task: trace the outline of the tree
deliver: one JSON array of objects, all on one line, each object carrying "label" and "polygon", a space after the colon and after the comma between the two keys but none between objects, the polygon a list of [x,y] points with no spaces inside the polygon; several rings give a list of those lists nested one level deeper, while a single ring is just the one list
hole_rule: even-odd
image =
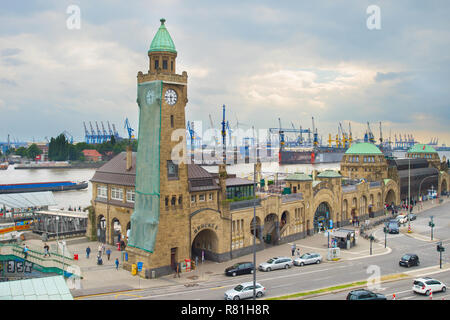
[{"label": "tree", "polygon": [[37,155],[38,155],[42,154],[42,150],[40,150],[36,144],[31,144],[26,151],[27,157],[30,159],[35,159]]},{"label": "tree", "polygon": [[25,158],[26,157],[28,156],[27,151],[28,150],[24,147],[20,147],[15,150],[15,154]]}]

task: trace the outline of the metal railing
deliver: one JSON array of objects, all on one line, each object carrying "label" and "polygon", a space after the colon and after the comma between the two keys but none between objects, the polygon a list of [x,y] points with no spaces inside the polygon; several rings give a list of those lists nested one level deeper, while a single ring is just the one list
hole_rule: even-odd
[{"label": "metal railing", "polygon": [[292,193],[294,194],[282,195],[282,203],[290,202],[295,201],[303,200],[303,196],[302,193]]},{"label": "metal railing", "polygon": [[235,201],[229,203],[231,211],[236,210],[252,207],[253,207],[255,203],[256,206],[261,206],[261,199],[259,198],[255,200],[252,199],[250,200]]}]

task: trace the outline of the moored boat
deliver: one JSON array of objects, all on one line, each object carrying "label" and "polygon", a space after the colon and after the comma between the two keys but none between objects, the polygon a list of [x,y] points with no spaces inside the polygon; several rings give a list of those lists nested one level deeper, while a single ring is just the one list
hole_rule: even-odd
[{"label": "moored boat", "polygon": [[0,184],[0,194],[9,193],[39,192],[42,191],[62,191],[71,190],[86,189],[88,186],[88,182],[84,181],[80,182],[66,181],[59,181],[57,182],[36,182],[30,183],[8,184]]}]

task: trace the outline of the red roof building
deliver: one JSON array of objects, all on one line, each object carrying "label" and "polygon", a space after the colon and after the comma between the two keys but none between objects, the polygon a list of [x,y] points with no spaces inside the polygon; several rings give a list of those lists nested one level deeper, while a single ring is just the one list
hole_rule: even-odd
[{"label": "red roof building", "polygon": [[90,161],[97,162],[102,160],[102,156],[97,150],[91,149],[84,149],[86,150],[82,150],[82,152],[86,160],[86,161]]}]

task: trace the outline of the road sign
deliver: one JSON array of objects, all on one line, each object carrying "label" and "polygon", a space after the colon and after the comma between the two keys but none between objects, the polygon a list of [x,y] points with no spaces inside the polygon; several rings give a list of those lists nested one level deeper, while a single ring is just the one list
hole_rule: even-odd
[{"label": "road sign", "polygon": [[143,262],[139,262],[138,261],[137,266],[138,271],[142,271],[143,266]]}]

